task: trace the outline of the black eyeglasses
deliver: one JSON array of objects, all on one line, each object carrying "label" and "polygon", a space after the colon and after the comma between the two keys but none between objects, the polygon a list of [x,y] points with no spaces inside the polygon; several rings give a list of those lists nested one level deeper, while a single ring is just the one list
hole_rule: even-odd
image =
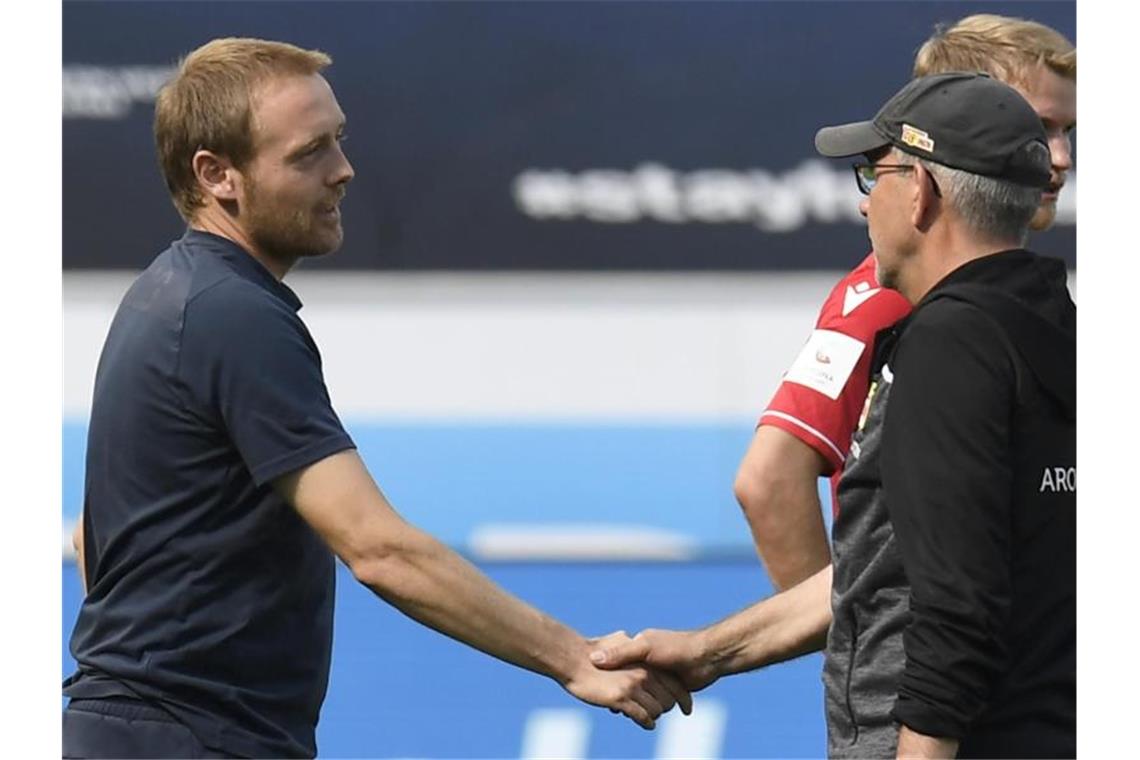
[{"label": "black eyeglasses", "polygon": [[914,169],[914,165],[857,163],[852,165],[855,175],[858,188],[862,194],[869,195],[871,191],[877,182],[878,176],[883,170],[904,171],[910,171]]},{"label": "black eyeglasses", "polygon": [[[862,194],[869,195],[871,191],[877,182],[878,176],[886,171],[910,171],[914,170],[914,165],[857,163],[852,165],[855,175],[858,188]],[[932,175],[928,172],[936,197],[941,197],[940,188]]]}]

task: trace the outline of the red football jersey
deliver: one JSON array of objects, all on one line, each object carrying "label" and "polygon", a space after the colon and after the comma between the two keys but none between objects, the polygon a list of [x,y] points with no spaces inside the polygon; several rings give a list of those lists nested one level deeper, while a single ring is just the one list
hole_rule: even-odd
[{"label": "red football jersey", "polygon": [[834,514],[837,509],[835,490],[868,389],[875,335],[907,315],[912,307],[897,291],[882,288],[876,280],[873,255],[868,255],[858,266],[839,281],[823,304],[814,331],[786,374],[758,424],[778,427],[794,435],[820,452],[830,465]]}]

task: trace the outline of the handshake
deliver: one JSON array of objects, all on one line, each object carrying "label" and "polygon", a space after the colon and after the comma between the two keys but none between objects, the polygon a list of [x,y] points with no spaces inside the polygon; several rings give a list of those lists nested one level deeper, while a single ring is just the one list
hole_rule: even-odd
[{"label": "handshake", "polygon": [[588,641],[590,665],[582,667],[564,686],[573,696],[587,703],[608,708],[611,712],[623,714],[645,729],[654,729],[657,717],[678,705],[685,715],[692,713],[692,693],[707,687],[719,677],[713,662],[713,655],[702,636],[703,631],[676,631],[648,629],[631,638],[622,630]]}]

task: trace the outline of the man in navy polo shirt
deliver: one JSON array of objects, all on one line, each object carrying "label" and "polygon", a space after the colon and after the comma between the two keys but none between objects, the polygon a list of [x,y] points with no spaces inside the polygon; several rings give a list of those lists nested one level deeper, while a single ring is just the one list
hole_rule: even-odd
[{"label": "man in navy polo shirt", "polygon": [[160,163],[175,204],[190,228],[157,258],[124,295],[98,365],[89,432],[84,510],[76,538],[87,592],[70,644],[79,670],[65,681],[64,757],[314,756],[316,725],[329,674],[336,554],[361,582],[414,619],[499,658],[555,679],[574,697],[619,711],[646,728],[677,702],[691,710],[690,697],[673,677],[639,668],[612,673],[595,669],[588,660],[589,642],[574,631],[503,591],[449,549],[399,518],[368,474],[330,403],[317,347],[297,313],[302,303],[281,280],[300,257],[332,253],[343,241],[338,204],[354,174],[341,148],[345,118],[321,71],[331,62],[324,53],[249,38],[211,41],[188,56],[156,100],[155,133]]}]

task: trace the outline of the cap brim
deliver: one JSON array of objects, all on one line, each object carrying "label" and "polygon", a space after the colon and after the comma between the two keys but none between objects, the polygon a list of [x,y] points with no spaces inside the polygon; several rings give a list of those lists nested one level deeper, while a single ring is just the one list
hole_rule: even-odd
[{"label": "cap brim", "polygon": [[882,136],[874,127],[871,121],[860,122],[821,128],[815,136],[815,147],[821,155],[833,158],[853,156],[870,152],[890,144],[890,140]]}]

